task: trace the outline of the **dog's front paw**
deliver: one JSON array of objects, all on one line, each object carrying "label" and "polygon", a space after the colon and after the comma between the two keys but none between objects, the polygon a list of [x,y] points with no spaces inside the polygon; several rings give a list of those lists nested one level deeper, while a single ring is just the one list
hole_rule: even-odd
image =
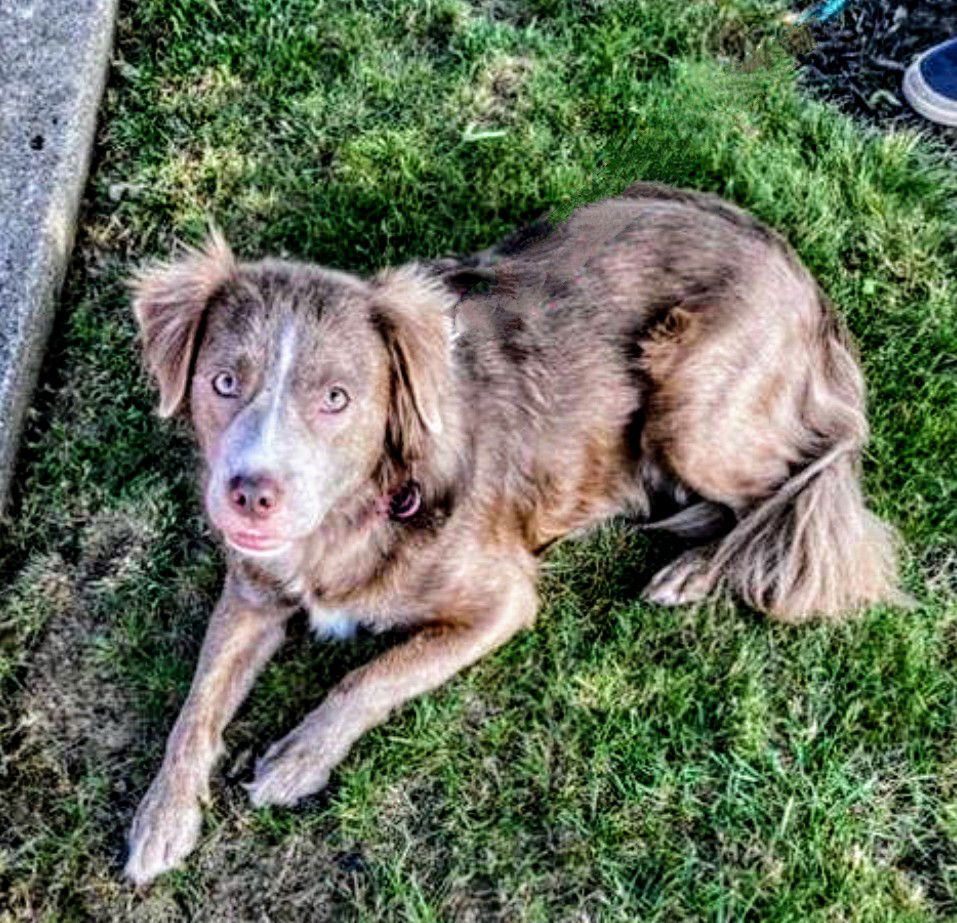
[{"label": "dog's front paw", "polygon": [[291,806],[301,799],[319,791],[327,784],[334,762],[330,760],[314,734],[299,728],[271,746],[264,756],[257,761],[254,780],[245,786],[249,794],[252,804],[257,807],[272,805]]},{"label": "dog's front paw", "polygon": [[178,865],[193,849],[199,837],[202,819],[200,799],[191,785],[161,772],[154,780],[138,808],[128,835],[129,852],[124,872],[125,877],[137,886],[148,884],[159,875]]}]

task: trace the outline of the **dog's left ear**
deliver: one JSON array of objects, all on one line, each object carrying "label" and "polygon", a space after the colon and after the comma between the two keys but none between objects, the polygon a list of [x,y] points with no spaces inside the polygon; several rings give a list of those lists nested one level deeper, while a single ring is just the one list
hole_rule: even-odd
[{"label": "dog's left ear", "polygon": [[430,439],[441,435],[444,426],[443,407],[450,392],[451,382],[450,350],[451,344],[451,313],[456,297],[437,280],[429,277],[415,266],[385,272],[373,280],[374,296],[370,317],[382,336],[391,357],[393,374],[393,390],[389,421],[389,439],[405,461],[424,458]]},{"label": "dog's left ear", "polygon": [[146,366],[158,382],[160,393],[159,415],[163,417],[170,417],[182,406],[186,395],[193,358],[199,347],[198,339],[203,317],[211,299],[236,274],[236,263],[223,237],[214,230],[202,248],[188,251],[180,260],[150,266],[138,273],[131,282],[134,313],[140,329]]}]

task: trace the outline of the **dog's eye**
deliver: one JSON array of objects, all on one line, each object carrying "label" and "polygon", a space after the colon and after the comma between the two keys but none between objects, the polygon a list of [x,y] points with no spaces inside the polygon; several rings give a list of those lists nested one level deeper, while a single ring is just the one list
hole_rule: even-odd
[{"label": "dog's eye", "polygon": [[237,378],[231,373],[227,371],[221,371],[212,378],[212,389],[219,395],[223,397],[234,397],[238,395],[239,386]]},{"label": "dog's eye", "polygon": [[338,413],[345,409],[349,402],[349,394],[341,387],[337,386],[333,386],[326,391],[322,401],[322,411],[328,413]]}]

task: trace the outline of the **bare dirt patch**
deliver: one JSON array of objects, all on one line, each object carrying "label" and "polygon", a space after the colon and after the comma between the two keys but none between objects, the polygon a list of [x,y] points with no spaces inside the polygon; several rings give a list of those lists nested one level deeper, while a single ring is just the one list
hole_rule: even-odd
[{"label": "bare dirt patch", "polygon": [[476,123],[484,127],[507,124],[515,120],[528,105],[523,96],[524,87],[533,70],[533,63],[530,58],[522,56],[504,56],[493,61],[479,74],[472,93],[471,108]]},{"label": "bare dirt patch", "polygon": [[124,511],[109,511],[96,517],[84,531],[78,564],[70,566],[57,557],[50,561],[40,579],[55,592],[55,606],[48,633],[32,657],[18,701],[24,748],[40,750],[69,762],[79,760],[95,765],[112,759],[129,745],[132,735],[129,704],[103,651],[110,626],[101,600],[121,583],[135,576],[147,556],[151,530],[143,518]]},{"label": "bare dirt patch", "polygon": [[[19,864],[47,863],[55,880],[68,880],[78,859],[70,848],[70,835],[90,834],[92,851],[81,859],[89,874],[87,898],[96,918],[104,918],[102,903],[121,896],[115,873],[126,819],[125,805],[130,746],[139,729],[139,720],[109,658],[109,597],[125,581],[138,579],[153,536],[151,522],[141,511],[109,510],[96,515],[83,530],[75,564],[54,553],[31,561],[15,583],[12,606],[38,610],[47,627],[11,695],[10,728],[0,779],[4,791],[7,831],[3,838],[4,867],[0,867],[0,891],[7,890],[9,902],[6,919],[37,919],[45,912],[16,873]],[[54,900],[55,885],[44,898]]]},{"label": "bare dirt patch", "polygon": [[194,919],[199,923],[219,923],[223,920],[333,921],[343,919],[342,913],[351,902],[362,872],[361,865],[331,849],[319,834],[298,832],[267,849],[247,831],[231,829],[205,847],[198,858],[199,871],[210,888]]}]

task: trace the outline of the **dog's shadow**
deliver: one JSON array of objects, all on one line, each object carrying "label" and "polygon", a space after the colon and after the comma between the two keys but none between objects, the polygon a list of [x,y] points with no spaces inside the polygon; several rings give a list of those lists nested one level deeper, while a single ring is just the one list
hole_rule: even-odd
[{"label": "dog's shadow", "polygon": [[552,597],[574,595],[583,610],[588,611],[603,607],[610,601],[621,603],[637,602],[654,575],[694,543],[673,536],[665,532],[650,534],[642,530],[636,522],[625,517],[618,517],[605,523],[581,537],[575,537],[560,543],[543,558],[542,565],[541,597],[546,608]]},{"label": "dog's shadow", "polygon": [[368,663],[409,636],[408,632],[393,631],[375,634],[361,628],[354,637],[344,641],[316,638],[310,629],[305,613],[299,612],[290,620],[286,642],[258,680],[235,720],[226,732],[227,753],[231,754],[234,765],[226,767],[226,777],[232,781],[249,781],[254,756],[260,755],[275,740],[286,734],[305,718],[348,673]]},{"label": "dog's shadow", "polygon": [[[355,637],[345,642],[314,638],[303,612],[291,619],[286,643],[262,675],[227,733],[227,752],[232,755],[232,765],[227,765],[227,779],[246,780],[256,754],[260,754],[270,743],[295,727],[349,673],[409,638],[410,631],[392,631],[376,634],[361,629]],[[564,542],[543,556],[540,592],[544,617],[558,600],[572,598],[577,609],[593,615],[615,604],[636,602],[652,576],[688,544],[666,536],[649,537],[622,518],[605,524],[583,537]]]}]

